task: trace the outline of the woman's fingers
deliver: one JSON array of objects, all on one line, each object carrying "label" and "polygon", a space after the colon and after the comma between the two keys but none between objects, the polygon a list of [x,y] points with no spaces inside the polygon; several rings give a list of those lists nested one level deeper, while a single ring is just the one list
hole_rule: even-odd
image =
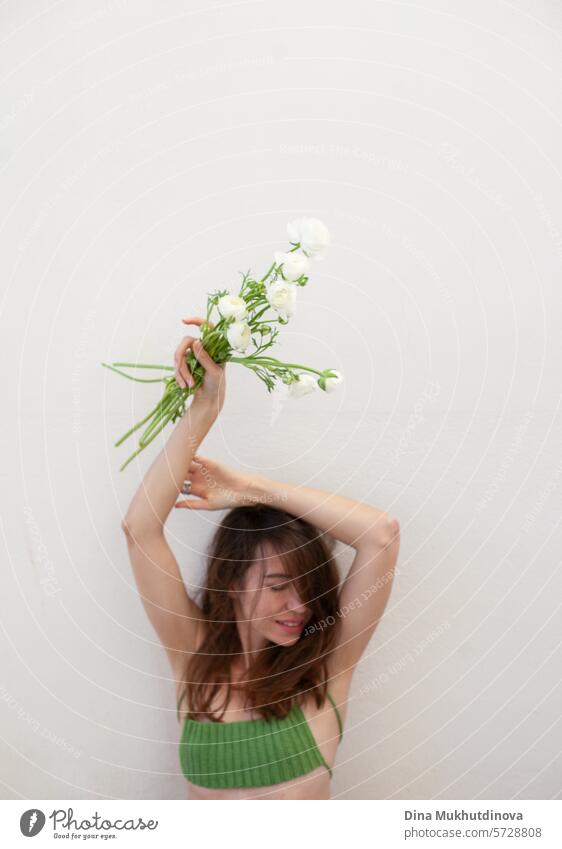
[{"label": "woman's fingers", "polygon": [[186,324],[194,324],[200,326],[206,322],[210,329],[214,329],[214,324],[210,320],[207,322],[206,319],[199,317],[189,317],[191,318],[182,319],[182,322]]},{"label": "woman's fingers", "polygon": [[189,501],[182,501],[175,504],[175,508],[192,509],[212,509],[207,499],[200,498]]},{"label": "woman's fingers", "polygon": [[185,338],[178,346],[175,351],[174,355],[175,373],[176,380],[178,384],[181,388],[185,388],[186,381],[184,377],[181,372],[181,365],[184,354],[186,349]]},{"label": "woman's fingers", "polygon": [[211,470],[213,466],[213,461],[207,458],[203,457],[195,454],[191,462],[191,468],[192,466],[195,473],[201,473],[206,470]]},{"label": "woman's fingers", "polygon": [[[184,338],[176,352],[176,377],[178,384],[184,388],[188,385],[194,386],[194,379],[185,361],[185,354],[188,348],[191,347],[197,359],[206,370],[213,371],[224,371],[226,363],[217,364],[214,360],[206,351],[201,340],[190,336]],[[186,324],[193,324],[200,327],[205,323],[211,329],[215,328],[213,322],[197,316],[192,316],[181,321]]]},{"label": "woman's fingers", "polygon": [[182,494],[187,494],[196,496],[200,497],[204,497],[205,493],[205,488],[204,484],[196,482],[192,478],[191,483],[191,487],[189,493],[182,492]]},{"label": "woman's fingers", "polygon": [[216,369],[218,365],[209,354],[208,354],[200,340],[196,340],[193,345],[193,350],[197,359],[206,370],[211,370]]},{"label": "woman's fingers", "polygon": [[188,385],[193,387],[194,379],[187,365],[185,357],[187,351],[191,346],[193,349],[193,344],[196,340],[195,337],[187,336],[182,341],[177,348],[175,352],[174,359],[176,368],[175,373],[178,384],[183,388],[187,388]]},{"label": "woman's fingers", "polygon": [[[227,363],[218,364],[208,355],[201,343],[201,347],[199,350],[202,356],[202,358],[197,357],[201,363],[206,368],[212,368],[224,370]],[[199,327],[206,323],[211,330],[215,327],[214,323],[203,318],[196,316],[182,319],[182,323],[198,325]]]}]

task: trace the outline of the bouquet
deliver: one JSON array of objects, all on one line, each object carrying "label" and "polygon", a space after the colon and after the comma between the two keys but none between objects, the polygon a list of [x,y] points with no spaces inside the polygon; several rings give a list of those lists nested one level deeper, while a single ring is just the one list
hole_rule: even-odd
[{"label": "bouquet", "polygon": [[[329,232],[321,220],[310,218],[300,218],[286,225],[291,247],[287,252],[274,252],[274,262],[263,277],[256,281],[248,271],[242,275],[242,282],[237,295],[225,289],[208,294],[205,323],[201,327],[201,342],[209,355],[218,363],[233,362],[251,369],[264,383],[269,393],[280,382],[287,385],[289,397],[299,397],[320,388],[328,393],[343,381],[342,373],[333,369],[320,370],[296,363],[283,362],[266,353],[274,344],[279,332],[279,325],[286,325],[295,311],[298,288],[307,284],[311,261],[321,260],[330,240]],[[187,399],[196,393],[203,380],[204,369],[190,349],[185,358],[195,381],[192,387],[181,388],[173,374],[154,378],[134,376],[121,370],[125,368],[174,371],[174,366],[122,362],[102,363],[104,367],[136,382],[165,384],[162,398],[150,412],[115,443],[116,448],[141,427],[146,425],[135,451],[121,467],[121,471],[170,423],[175,421],[185,413]],[[211,315],[215,308],[218,313],[216,320],[211,322]]]}]

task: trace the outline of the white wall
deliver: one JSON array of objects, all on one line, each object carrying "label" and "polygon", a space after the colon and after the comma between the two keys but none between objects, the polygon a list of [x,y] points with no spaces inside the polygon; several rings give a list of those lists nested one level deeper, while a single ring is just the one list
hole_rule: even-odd
[{"label": "white wall", "polygon": [[[319,216],[330,227],[334,245],[304,291],[278,352],[345,372],[344,392],[307,398],[278,410],[254,375],[231,366],[227,403],[202,452],[279,478],[334,490],[388,509],[402,521],[402,549],[391,604],[355,677],[344,742],[338,753],[334,798],[552,798],[560,791],[560,519],[562,476],[560,421],[560,331],[562,238],[560,93],[562,13],[558,2],[416,0],[410,3],[168,2],[12,3],[1,8],[2,397],[0,792],[6,798],[186,798],[178,760],[174,689],[166,659],[137,598],[119,520],[161,441],[122,473],[117,470],[135,444],[112,445],[158,398],[158,387],[129,383],[99,366],[102,360],[168,361],[185,330],[179,319],[203,311],[208,290],[240,283],[239,271],[265,272],[274,251],[287,248],[286,221],[301,215]],[[186,578],[198,582],[203,549],[219,514],[175,512],[169,519],[170,537]]]}]

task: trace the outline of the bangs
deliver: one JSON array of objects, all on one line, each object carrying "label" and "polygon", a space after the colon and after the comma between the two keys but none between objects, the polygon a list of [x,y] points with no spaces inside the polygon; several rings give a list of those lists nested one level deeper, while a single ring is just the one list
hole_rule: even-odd
[{"label": "bangs", "polygon": [[287,582],[294,582],[299,596],[303,604],[314,606],[318,601],[318,593],[321,582],[319,572],[324,564],[315,563],[311,562],[310,544],[289,550],[283,549],[281,542],[274,539],[269,538],[256,541],[255,560],[261,564],[261,587],[263,588],[264,578],[274,556],[278,559],[287,578],[275,578],[275,585],[280,587]]}]

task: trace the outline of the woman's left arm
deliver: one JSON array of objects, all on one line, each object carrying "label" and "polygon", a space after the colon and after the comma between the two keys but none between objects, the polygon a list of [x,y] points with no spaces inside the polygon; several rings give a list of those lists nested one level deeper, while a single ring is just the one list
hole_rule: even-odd
[{"label": "woman's left arm", "polygon": [[340,592],[338,618],[341,622],[337,646],[329,661],[330,675],[351,674],[365,649],[385,609],[391,590],[400,544],[400,528],[398,520],[379,508],[336,494],[316,489],[291,484],[253,475],[251,486],[253,496],[305,519],[357,551]]}]

